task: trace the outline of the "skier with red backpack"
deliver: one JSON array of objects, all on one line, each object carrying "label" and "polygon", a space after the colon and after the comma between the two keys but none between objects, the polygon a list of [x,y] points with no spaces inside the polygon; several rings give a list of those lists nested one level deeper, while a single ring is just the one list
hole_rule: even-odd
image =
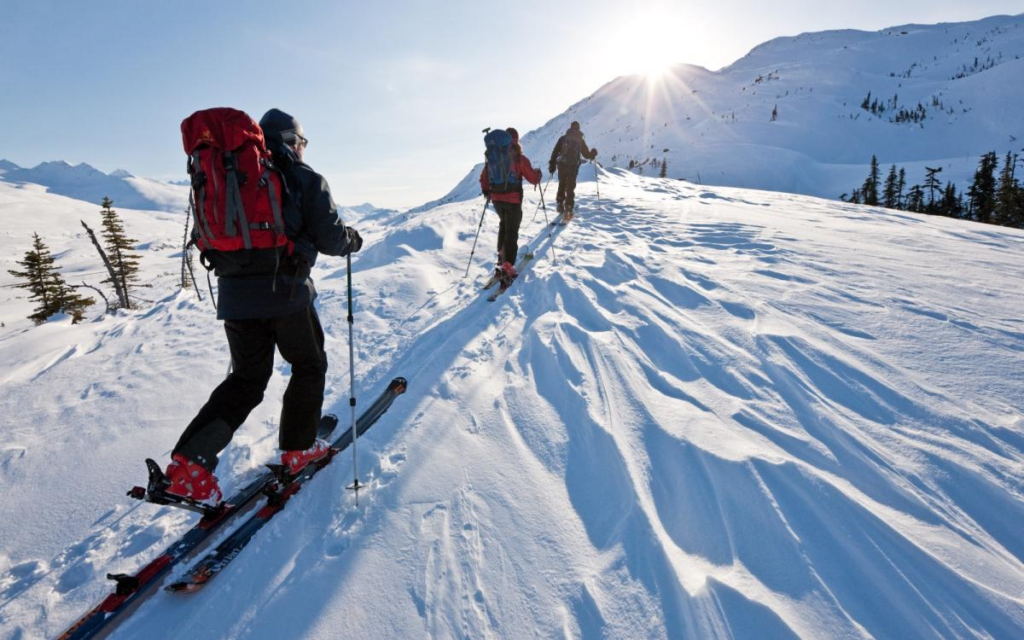
[{"label": "skier with red backpack", "polygon": [[291,375],[283,400],[278,433],[282,463],[292,475],[329,453],[328,443],[316,437],[323,403],[327,365],[323,333],[314,304],[316,291],[309,273],[319,253],[341,257],[360,250],[363,239],[340,219],[326,180],[302,161],[308,141],[298,120],[273,108],[257,123],[240,110],[221,108],[196,112],[182,123],[183,144],[189,159],[195,227],[193,239],[201,251],[201,262],[219,276],[217,318],[224,321],[233,369],[181,435],[165,474],[170,483],[167,493],[201,503],[218,504],[222,496],[214,473],[219,455],[253,409],[260,403],[273,371],[275,347],[291,366]]},{"label": "skier with red backpack", "polygon": [[573,121],[564,135],[560,137],[552,151],[549,163],[549,174],[554,174],[556,167],[558,172],[557,210],[566,222],[573,218],[575,210],[575,191],[579,168],[583,158],[589,160],[594,160],[597,155],[597,149],[588,149],[578,121]]},{"label": "skier with red backpack", "polygon": [[540,183],[542,175],[540,170],[533,167],[530,161],[522,152],[518,131],[513,127],[489,131],[485,137],[485,164],[480,176],[481,191],[493,204],[500,220],[497,242],[498,257],[495,269],[495,276],[501,283],[502,289],[506,289],[517,276],[515,262],[518,251],[518,237],[522,219],[523,177],[535,186]]}]

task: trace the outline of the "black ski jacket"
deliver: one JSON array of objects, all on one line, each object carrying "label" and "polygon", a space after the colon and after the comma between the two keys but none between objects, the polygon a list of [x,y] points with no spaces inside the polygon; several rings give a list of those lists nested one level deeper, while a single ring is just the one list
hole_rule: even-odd
[{"label": "black ski jacket", "polygon": [[210,259],[218,274],[218,318],[236,320],[265,318],[289,315],[309,306],[316,297],[316,290],[309,273],[320,253],[335,256],[345,256],[353,250],[347,228],[339,215],[326,179],[300,160],[289,148],[279,144],[276,149],[270,145],[276,163],[285,174],[288,190],[284,213],[286,232],[296,245],[293,256],[275,255],[274,250],[251,250],[217,254]]},{"label": "black ski jacket", "polygon": [[[577,169],[581,163],[581,155],[588,160],[593,160],[596,155],[587,145],[581,131],[570,128],[564,135],[559,138],[551,154],[549,165],[558,165],[560,173],[563,173],[562,168],[571,169]],[[574,146],[579,152],[569,151]]]}]

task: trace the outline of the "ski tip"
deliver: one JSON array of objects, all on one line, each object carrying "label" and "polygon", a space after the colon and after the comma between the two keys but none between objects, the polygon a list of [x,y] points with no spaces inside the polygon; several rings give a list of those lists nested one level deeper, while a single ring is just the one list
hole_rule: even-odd
[{"label": "ski tip", "polygon": [[395,377],[391,382],[387,390],[397,395],[404,393],[407,389],[407,382],[406,378],[402,377]]}]

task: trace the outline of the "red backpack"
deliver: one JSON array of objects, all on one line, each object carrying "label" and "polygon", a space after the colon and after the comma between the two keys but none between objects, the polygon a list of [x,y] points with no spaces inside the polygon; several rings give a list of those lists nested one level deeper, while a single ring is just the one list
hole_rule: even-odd
[{"label": "red backpack", "polygon": [[188,172],[191,178],[190,202],[195,217],[194,240],[203,252],[211,250],[227,252],[249,249],[285,249],[288,254],[292,253],[295,244],[286,236],[282,208],[284,187],[281,174],[274,166],[260,126],[244,112],[229,108],[215,108],[195,112],[183,121],[181,127],[184,150],[189,157]]}]

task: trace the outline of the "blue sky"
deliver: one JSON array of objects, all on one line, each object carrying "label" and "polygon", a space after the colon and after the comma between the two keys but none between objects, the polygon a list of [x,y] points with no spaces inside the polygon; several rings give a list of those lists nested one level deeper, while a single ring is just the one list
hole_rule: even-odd
[{"label": "blue sky", "polygon": [[715,69],[728,65],[758,44],[773,37],[836,28],[878,29],[899,24],[970,20],[996,14],[1016,14],[1024,10],[1019,0],[885,0],[834,3],[811,0],[680,2],[601,0],[515,3],[407,0],[375,3],[313,1],[235,2],[180,0],[172,2],[5,0],[0,6],[0,156],[27,167],[52,159],[89,163],[107,172],[122,167],[136,174],[161,179],[184,179],[184,156],[180,144],[179,122],[197,109],[223,105],[243,109],[258,119],[271,106],[291,112],[301,120],[311,141],[306,160],[329,179],[339,203],[407,207],[444,195],[482,155],[480,131],[485,126],[515,126],[524,132],[538,127],[616,76],[680,61]]}]

